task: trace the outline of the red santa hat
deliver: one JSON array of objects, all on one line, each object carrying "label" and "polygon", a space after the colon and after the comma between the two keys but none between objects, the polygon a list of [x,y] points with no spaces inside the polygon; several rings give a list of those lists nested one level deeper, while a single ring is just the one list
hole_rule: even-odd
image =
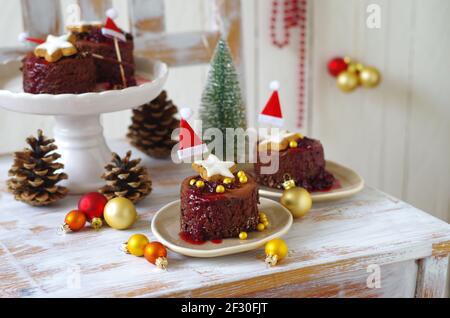
[{"label": "red santa hat", "polygon": [[262,112],[259,116],[259,122],[275,125],[280,127],[283,126],[283,118],[278,94],[279,84],[276,80],[270,83],[270,87],[273,92],[270,98]]},{"label": "red santa hat", "polygon": [[190,108],[184,108],[180,110],[181,119],[180,122],[180,141],[179,145],[178,156],[181,160],[195,155],[199,155],[208,151],[206,144],[204,144],[200,137],[196,134],[190,125],[187,120],[192,116],[192,112]]},{"label": "red santa hat", "polygon": [[115,38],[124,42],[126,42],[126,37],[123,31],[118,27],[114,21],[118,16],[118,14],[116,10],[112,8],[106,11],[107,19],[105,25],[102,29],[102,34],[105,36]]},{"label": "red santa hat", "polygon": [[30,37],[28,33],[24,32],[22,33],[20,33],[18,37],[19,42],[24,43],[29,42],[37,44],[42,44],[46,42],[46,40],[38,38]]}]

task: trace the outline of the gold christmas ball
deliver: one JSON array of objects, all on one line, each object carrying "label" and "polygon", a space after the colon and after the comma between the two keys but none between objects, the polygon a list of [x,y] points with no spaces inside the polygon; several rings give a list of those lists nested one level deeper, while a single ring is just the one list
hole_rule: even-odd
[{"label": "gold christmas ball", "polygon": [[292,214],[295,218],[302,217],[307,214],[310,210],[312,206],[312,198],[309,192],[303,188],[298,187],[294,187],[288,189],[284,191],[280,201],[282,205],[288,209]]},{"label": "gold christmas ball", "polygon": [[265,263],[269,266],[274,266],[288,255],[288,246],[284,240],[278,238],[270,241],[265,245],[265,252],[266,256]]},{"label": "gold christmas ball", "polygon": [[338,88],[342,90],[344,92],[350,92],[354,90],[359,84],[359,80],[357,75],[355,72],[345,71],[339,74],[337,78],[337,84]]},{"label": "gold christmas ball", "polygon": [[135,256],[140,257],[144,255],[145,248],[146,246],[149,242],[148,238],[145,235],[141,234],[136,234],[132,236],[128,239],[127,245],[127,249],[129,253]]},{"label": "gold christmas ball", "polygon": [[124,230],[130,228],[135,222],[137,218],[137,214],[136,209],[133,203],[129,199],[120,197],[110,200],[106,205],[104,211],[104,218],[107,224],[111,227],[118,230]]},{"label": "gold christmas ball", "polygon": [[265,250],[266,256],[272,256],[276,255],[278,256],[278,260],[282,260],[283,259],[287,256],[288,252],[288,246],[284,240],[278,238],[270,241],[265,245]]},{"label": "gold christmas ball", "polygon": [[380,84],[381,79],[381,75],[379,71],[376,68],[368,66],[369,67],[364,67],[360,70],[359,75],[359,80],[362,86],[367,88],[371,88],[375,87]]}]

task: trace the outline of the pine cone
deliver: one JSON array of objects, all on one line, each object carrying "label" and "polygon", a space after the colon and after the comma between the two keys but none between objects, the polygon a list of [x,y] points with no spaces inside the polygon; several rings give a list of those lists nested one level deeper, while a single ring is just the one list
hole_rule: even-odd
[{"label": "pine cone", "polygon": [[100,189],[99,192],[106,196],[107,199],[110,200],[116,197],[123,197],[127,198],[133,202],[136,203],[145,198],[152,190],[152,183],[146,168],[140,165],[141,159],[130,160],[132,152],[130,150],[122,160],[117,153],[113,153],[112,162],[104,167],[106,171],[101,177],[106,180],[107,185]]},{"label": "pine cone", "polygon": [[31,136],[26,140],[30,147],[21,152],[16,152],[13,166],[9,169],[9,174],[12,178],[7,181],[8,189],[14,195],[16,200],[24,202],[33,206],[46,206],[65,197],[68,192],[67,188],[55,185],[60,181],[69,178],[65,173],[56,173],[56,171],[65,168],[63,164],[54,162],[60,158],[59,154],[52,152],[57,149],[53,139],[49,139],[44,136],[42,130],[38,130],[38,138]]},{"label": "pine cone", "polygon": [[173,104],[171,100],[167,100],[167,92],[163,91],[157,98],[149,103],[141,106],[133,111],[132,124],[129,128],[129,132],[127,136],[130,140],[132,145],[148,155],[155,158],[166,158],[170,156],[172,149],[176,143],[170,138],[174,129],[178,128],[180,122],[173,115],[178,112],[177,107]]}]

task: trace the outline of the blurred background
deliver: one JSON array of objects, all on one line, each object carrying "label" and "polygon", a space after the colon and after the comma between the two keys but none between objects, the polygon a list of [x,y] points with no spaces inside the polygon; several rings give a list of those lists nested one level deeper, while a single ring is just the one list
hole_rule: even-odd
[{"label": "blurred background", "polygon": [[[272,44],[270,26],[273,4],[271,0],[220,1],[200,0],[170,0],[60,1],[48,0],[40,1],[0,0],[0,42],[2,48],[18,46],[17,36],[24,28],[24,8],[31,3],[43,5],[59,1],[63,17],[68,5],[75,2],[91,5],[97,13],[112,5],[121,13],[117,23],[125,29],[150,30],[149,38],[156,39],[154,50],[169,60],[172,66],[166,90],[177,105],[198,108],[208,69],[207,60],[215,45],[210,38],[201,36],[224,28],[231,33],[230,41],[241,76],[250,127],[256,124],[257,115],[269,96],[269,82],[275,79],[281,83],[280,93],[288,129],[301,131],[323,142],[327,158],[351,167],[360,173],[369,185],[380,189],[446,221],[450,221],[450,60],[448,56],[450,49],[450,0],[316,0],[304,1],[308,7],[304,30],[292,27],[289,44],[282,49]],[[350,56],[364,63],[379,68],[383,78],[381,85],[373,89],[358,89],[348,95],[336,88],[336,80],[327,73],[327,61],[336,56]],[[0,110],[0,152],[4,153],[23,148],[25,137],[41,128],[51,135],[53,118],[25,115]],[[102,116],[107,138],[124,138],[130,121],[131,111]],[[44,8],[30,17],[37,23],[48,24],[53,13]],[[150,21],[159,21],[156,26],[146,24],[142,11],[130,9],[130,5],[151,7]],[[379,25],[371,26],[368,22],[374,3],[379,9]],[[170,52],[158,48],[158,43],[169,44],[175,48]],[[229,22],[217,17],[220,10],[227,10]],[[299,65],[304,62],[304,85],[300,81]],[[301,56],[300,40],[305,40],[305,58]],[[183,54],[182,49],[191,45],[193,54]],[[300,107],[304,109],[301,128],[299,124]]]}]

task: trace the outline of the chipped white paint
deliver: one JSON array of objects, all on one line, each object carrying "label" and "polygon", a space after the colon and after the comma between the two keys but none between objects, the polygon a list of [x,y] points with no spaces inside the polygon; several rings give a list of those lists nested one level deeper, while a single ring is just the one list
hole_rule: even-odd
[{"label": "chipped white paint", "polygon": [[448,269],[448,264],[449,258],[448,254],[446,255],[442,255],[432,256],[419,261],[419,273],[417,283],[416,297],[420,297],[435,298],[440,297],[444,297],[445,293],[446,280]]},{"label": "chipped white paint", "polygon": [[[150,220],[159,208],[178,197],[180,180],[193,172],[188,166],[175,166],[169,162],[144,159],[143,164],[148,166],[153,178],[154,192],[138,206],[139,220],[132,230],[116,231],[106,227],[98,232],[88,230],[63,236],[56,235],[56,228],[63,220],[65,213],[76,206],[77,197],[69,197],[55,206],[44,208],[32,208],[15,201],[6,193],[4,181],[12,157],[1,157],[0,165],[0,296],[53,296],[87,297],[106,296],[150,297],[185,296],[269,296],[269,290],[274,291],[273,295],[287,296],[291,295],[326,296],[322,286],[333,286],[338,296],[372,296],[393,295],[409,297],[415,294],[416,267],[411,265],[417,260],[429,257],[434,253],[449,253],[450,225],[443,222],[407,204],[369,187],[353,198],[336,202],[316,204],[311,212],[303,219],[297,219],[289,233],[285,237],[290,249],[289,257],[278,266],[270,269],[264,265],[264,253],[262,249],[231,256],[205,260],[186,257],[169,252],[170,270],[162,273],[144,259],[122,254],[118,246],[134,233],[144,233],[155,239],[150,232]],[[381,265],[382,291],[370,290],[361,285],[367,268],[371,264]],[[73,265],[80,267],[80,289],[74,289],[66,284]],[[112,149],[122,154],[130,147],[122,142],[109,142]],[[404,269],[403,275],[398,275],[400,267]],[[317,286],[316,295],[312,286]],[[384,272],[390,279],[383,278]],[[144,156],[136,151],[137,156]]]}]

